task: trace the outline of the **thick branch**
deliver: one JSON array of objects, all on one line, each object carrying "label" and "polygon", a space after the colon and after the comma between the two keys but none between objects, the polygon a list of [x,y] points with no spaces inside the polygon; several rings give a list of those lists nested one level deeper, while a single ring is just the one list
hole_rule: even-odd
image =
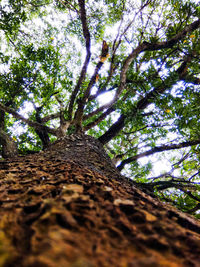
[{"label": "thick branch", "polygon": [[[118,84],[116,84],[110,88],[108,89],[106,89],[107,83],[111,80],[108,80],[109,76],[107,79],[107,80],[103,86],[99,88],[97,92],[89,97],[88,101],[91,101],[95,99],[99,96],[103,94],[111,91],[117,88],[118,86]],[[111,76],[110,78],[112,78]]]},{"label": "thick branch", "polygon": [[48,132],[54,135],[58,134],[57,133],[56,129],[51,128],[40,124],[41,123],[35,122],[25,118],[14,110],[14,109],[7,107],[1,103],[0,104],[0,109],[10,114],[17,119],[18,119],[24,122],[35,129],[39,130],[44,129]]},{"label": "thick branch", "polygon": [[[6,130],[5,117],[5,111],[1,110],[0,111],[0,142],[2,150],[1,153],[3,158],[11,158],[15,156],[17,156],[18,153],[17,144],[14,140],[14,139],[10,137],[8,133],[6,133],[5,128]],[[5,106],[11,104],[12,100],[8,101]]]},{"label": "thick branch", "polygon": [[183,192],[193,199],[199,202],[200,202],[200,198],[196,196],[194,196],[191,192],[187,190],[181,189],[182,193]]},{"label": "thick branch", "polygon": [[162,50],[160,49],[172,48],[177,42],[181,40],[189,33],[190,33],[200,27],[200,19],[199,19],[185,27],[182,31],[178,33],[173,37],[167,41],[160,42],[151,44],[152,43],[144,42],[147,45],[145,49],[143,50],[149,51]]},{"label": "thick branch", "polygon": [[[170,76],[168,80],[168,78],[166,78],[166,82],[164,81],[162,85],[149,92],[146,96],[139,101],[137,105],[137,110],[142,110],[146,108],[147,106],[153,102],[153,100],[161,94],[162,94],[174,84],[173,80],[170,79]],[[185,69],[187,67],[185,66],[186,62],[184,61],[181,65],[176,71],[177,74],[180,80],[181,79],[186,75]],[[167,86],[164,85],[167,84]]]},{"label": "thick branch", "polygon": [[109,142],[112,138],[116,136],[119,131],[125,126],[125,121],[126,117],[123,113],[116,122],[109,128],[107,132],[98,138],[99,141],[103,144],[105,144]]},{"label": "thick branch", "polygon": [[186,212],[191,214],[195,212],[200,209],[200,203],[197,203],[197,204],[194,208],[187,210],[188,211]]},{"label": "thick branch", "polygon": [[[43,145],[43,149],[47,147],[48,147],[48,146],[50,143],[50,141],[47,130],[45,129],[41,129],[39,130],[35,130],[38,135],[39,136],[41,140]],[[41,116],[40,113],[42,109],[42,105],[41,107],[36,107],[34,104],[35,108],[36,114],[35,118],[36,116],[36,121],[41,124],[42,124]]]},{"label": "thick branch", "polygon": [[[113,100],[113,104],[117,100],[122,91],[123,90],[126,83],[126,74],[130,65],[135,57],[140,53],[144,51],[151,51],[158,50],[166,48],[170,48],[174,46],[177,42],[184,38],[186,34],[191,32],[196,29],[200,26],[200,20],[198,20],[193,23],[185,27],[185,29],[179,33],[169,40],[164,42],[160,42],[155,44],[152,44],[145,42],[141,44],[135,49],[133,51],[126,59],[124,63],[121,71],[120,80],[120,84],[115,96]],[[105,144],[108,142],[120,132],[125,125],[125,121],[126,117],[125,115],[121,115],[117,122],[112,125],[110,129],[99,138],[99,141]],[[164,92],[169,86],[165,87],[164,85],[161,86],[156,88],[147,94],[144,98],[139,101],[136,108],[133,112],[133,115],[137,110],[141,110],[146,108],[158,95],[164,93]],[[182,64],[177,71],[179,78],[183,78],[185,73],[183,73],[184,70],[183,65],[185,62]]]},{"label": "thick branch", "polygon": [[[155,88],[153,90],[146,94],[146,96],[141,99],[137,104],[135,109],[131,111],[134,117],[138,110],[143,110],[149,106],[160,94],[162,94],[174,84],[173,79],[172,80],[169,76],[166,80],[168,82],[162,82],[162,85]],[[99,141],[105,144],[111,140],[113,138],[122,130],[125,125],[125,120],[127,116],[126,116],[122,114],[117,122],[112,125],[108,131],[103,134],[99,139]],[[183,78],[185,74],[186,76],[185,68],[183,68],[183,64],[185,67],[185,60],[177,70],[176,72],[179,78]],[[164,85],[167,84],[167,86]]]},{"label": "thick branch", "polygon": [[15,141],[5,132],[0,128],[0,142],[2,145],[2,157],[5,158],[11,158],[15,156],[17,156],[18,152],[17,149],[17,145]]},{"label": "thick branch", "polygon": [[60,112],[56,112],[58,113],[51,114],[46,116],[42,118],[41,117],[41,122],[44,123],[54,119],[56,119],[60,117]]},{"label": "thick branch", "polygon": [[90,46],[91,46],[90,43],[91,42],[90,38],[90,34],[87,23],[87,19],[85,7],[85,0],[79,0],[80,14],[82,24],[83,34],[85,39],[86,45],[86,56],[84,64],[82,68],[81,73],[76,86],[73,91],[71,97],[69,105],[68,112],[69,120],[73,119],[72,118],[72,114],[74,102],[77,95],[80,89],[80,87],[84,79],[87,72],[87,70],[91,55]]},{"label": "thick branch", "polygon": [[86,131],[90,129],[95,126],[103,120],[111,113],[116,110],[112,107],[108,109],[95,120],[90,123],[87,124],[84,128],[85,132]]},{"label": "thick branch", "polygon": [[[112,108],[114,112],[115,108],[114,110],[112,99],[109,103],[103,105],[90,113],[84,116],[83,115],[83,120],[85,120],[94,116],[98,114],[103,111],[105,110],[103,109],[110,109]],[[107,112],[106,110],[105,112]]]},{"label": "thick branch", "polygon": [[177,180],[171,179],[172,180],[164,181],[160,181],[148,183],[137,183],[142,187],[148,189],[152,191],[154,191],[154,189],[159,190],[157,191],[162,191],[170,188],[174,188],[182,190],[182,191],[189,188],[191,189],[195,189],[195,185],[192,183],[188,181]]},{"label": "thick branch", "polygon": [[179,41],[184,38],[186,34],[191,32],[200,27],[200,20],[198,20],[185,27],[185,29],[174,36],[174,37],[167,41],[155,43],[153,44],[145,42],[144,42],[141,44],[135,49],[133,51],[126,59],[122,68],[120,79],[121,83],[119,89],[117,90],[121,91],[121,87],[124,86],[126,79],[126,73],[130,65],[135,57],[140,53],[144,51],[149,51],[160,50],[166,48],[171,48]]},{"label": "thick branch", "polygon": [[[126,74],[130,65],[131,64],[133,60],[139,53],[143,51],[143,49],[147,46],[144,44],[140,44],[137,48],[133,50],[133,51],[126,59],[123,65],[120,76],[120,84],[118,88],[112,101],[108,104],[104,105],[95,111],[95,114],[101,111],[107,107],[111,107],[115,104],[124,88],[126,83]],[[80,118],[83,113],[84,104],[85,100],[89,97],[90,90],[95,81],[96,76],[98,72],[96,70],[93,76],[82,101],[79,106],[77,114],[80,116],[77,116],[80,122]],[[97,70],[98,70],[97,66],[96,69]]]},{"label": "thick branch", "polygon": [[81,125],[83,114],[84,109],[85,105],[88,100],[88,98],[90,95],[91,89],[93,86],[95,84],[97,75],[103,64],[103,62],[99,61],[96,67],[93,75],[85,92],[84,95],[79,101],[78,107],[75,116],[75,123],[79,126]]},{"label": "thick branch", "polygon": [[118,167],[117,167],[120,172],[125,166],[126,165],[134,161],[139,159],[140,158],[151,155],[155,153],[158,153],[170,150],[178,149],[186,147],[195,145],[200,144],[200,138],[199,140],[195,140],[183,142],[178,144],[167,145],[159,146],[153,148],[147,151],[134,156],[129,158],[122,161]]},{"label": "thick branch", "polygon": [[67,8],[70,10],[75,11],[78,13],[78,11],[74,5],[69,1],[63,0],[57,0]]},{"label": "thick branch", "polygon": [[121,42],[120,40],[114,49],[114,45],[115,46],[113,43],[112,54],[112,56],[110,62],[110,67],[109,74],[104,84],[99,87],[97,92],[93,95],[90,96],[88,100],[89,101],[93,100],[99,96],[100,94],[105,93],[114,89],[118,87],[118,84],[116,84],[111,88],[107,90],[106,89],[106,88],[110,81],[119,64],[114,62],[115,58],[115,54],[117,49],[119,46]]},{"label": "thick branch", "polygon": [[188,62],[189,64],[192,60],[193,54],[196,52],[191,52],[193,53],[189,54],[185,57],[184,57],[182,65],[179,67],[180,79],[184,80],[186,82],[190,82],[197,85],[200,84],[200,80],[199,78],[194,76],[195,75],[188,74]]},{"label": "thick branch", "polygon": [[[175,188],[180,190],[184,190],[182,189],[186,188],[194,189],[196,187],[192,184],[182,184],[178,182],[176,183],[177,182],[167,181],[160,181],[160,185],[158,186],[156,186],[156,190],[161,191],[171,188]],[[157,183],[159,183],[158,181]]]}]

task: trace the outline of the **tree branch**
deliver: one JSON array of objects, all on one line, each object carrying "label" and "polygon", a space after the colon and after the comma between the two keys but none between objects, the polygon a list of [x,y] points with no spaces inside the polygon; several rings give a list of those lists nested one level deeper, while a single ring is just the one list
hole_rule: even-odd
[{"label": "tree branch", "polygon": [[95,120],[92,122],[87,124],[84,128],[85,132],[86,131],[90,129],[95,126],[108,116],[108,115],[114,111],[116,110],[112,107],[110,108],[109,108]]},{"label": "tree branch", "polygon": [[[162,84],[156,88],[155,88],[148,93],[147,93],[145,97],[138,101],[136,108],[131,111],[134,117],[138,110],[143,110],[149,106],[153,101],[157,97],[161,94],[162,94],[173,85],[176,81],[174,83],[173,78],[172,80],[170,76],[168,77],[167,77],[165,81],[162,81]],[[113,124],[108,131],[104,133],[100,138],[99,136],[99,141],[105,144],[111,140],[113,138],[122,130],[125,125],[125,120],[127,117],[126,115],[122,114],[118,120],[118,121]],[[177,70],[176,72],[178,76],[178,77],[182,79],[186,74],[185,69],[183,65],[185,66],[185,60]],[[167,84],[167,86],[164,85]]]},{"label": "tree branch", "polygon": [[111,91],[117,88],[118,86],[118,84],[116,84],[110,88],[106,89],[106,87],[108,83],[112,77],[107,77],[107,79],[105,83],[102,87],[99,87],[98,91],[94,94],[89,97],[88,100],[89,101],[91,101],[95,99],[99,96],[103,94]]},{"label": "tree branch", "polygon": [[[151,189],[149,190],[154,191],[156,188],[156,190],[161,191],[171,188],[181,189],[180,190],[182,191],[189,188],[191,189],[195,189],[195,185],[192,183],[188,181],[178,180],[170,179],[172,180],[164,181],[160,181],[148,183],[139,183],[137,184],[147,189]],[[187,194],[187,191],[186,192]]]},{"label": "tree branch", "polygon": [[[126,59],[123,65],[120,77],[120,85],[117,91],[117,97],[119,93],[120,94],[123,89],[125,85],[126,79],[126,73],[131,63],[136,56],[140,53],[144,51],[153,51],[168,48],[172,48],[176,43],[184,38],[186,34],[191,32],[200,27],[200,20],[198,20],[185,27],[185,29],[180,32],[174,36],[174,37],[169,40],[164,42],[160,42],[153,44],[145,42],[144,42],[137,47]],[[98,140],[104,144],[108,142],[120,132],[125,125],[125,122],[126,116],[122,114],[118,120],[118,121],[113,124],[108,131],[103,134]],[[141,110],[147,107],[157,96],[158,95],[164,93],[164,91],[170,86],[164,87],[166,86],[160,86],[149,92],[144,98],[139,101],[136,108],[133,112],[133,114],[135,114],[137,110]],[[183,73],[181,72],[182,64],[177,71],[178,76],[182,78],[183,77],[184,77]],[[185,64],[185,62],[182,63]]]},{"label": "tree branch", "polygon": [[56,119],[60,117],[60,112],[56,112],[58,113],[51,114],[46,116],[42,118],[41,117],[41,122],[44,123],[54,119]]},{"label": "tree branch", "polygon": [[75,116],[74,121],[75,119],[75,124],[79,127],[81,126],[83,114],[84,109],[85,105],[88,100],[88,98],[90,95],[91,89],[94,84],[95,84],[97,75],[103,64],[104,63],[100,61],[98,62],[93,75],[92,76],[88,86],[85,92],[83,97],[80,99],[79,100],[78,107]]},{"label": "tree branch", "polygon": [[71,5],[73,4],[69,1],[63,0],[57,0],[67,8],[73,11],[76,11],[78,14],[78,11],[74,5]]},{"label": "tree branch", "polygon": [[110,109],[112,106],[113,111],[115,110],[113,106],[113,104],[112,100],[108,103],[103,105],[90,113],[84,116],[83,117],[84,121],[85,120],[94,116],[98,114],[103,111],[103,110],[107,108],[108,109]]},{"label": "tree branch", "polygon": [[15,156],[17,156],[18,153],[17,146],[16,142],[4,131],[0,127],[0,142],[2,146],[2,157],[5,158],[11,158]]},{"label": "tree branch", "polygon": [[183,189],[179,189],[193,199],[199,202],[200,202],[200,198],[199,198],[195,196],[189,191],[184,190],[184,188],[181,188]]},{"label": "tree branch", "polygon": [[195,145],[200,144],[200,138],[199,140],[195,140],[183,142],[178,144],[166,145],[154,147],[154,148],[147,151],[139,154],[132,157],[130,157],[122,161],[118,167],[117,167],[120,172],[125,166],[126,165],[134,161],[139,159],[140,158],[151,155],[155,153],[158,153],[170,150],[178,149],[186,147]]},{"label": "tree branch", "polygon": [[146,49],[145,47],[144,51],[152,51],[164,49],[168,48],[172,48],[177,42],[181,40],[189,33],[190,33],[200,27],[200,19],[199,19],[185,27],[183,30],[178,33],[173,37],[167,41],[166,41],[155,43],[151,44],[153,43],[144,42],[145,45],[146,43]]},{"label": "tree branch", "polygon": [[200,203],[196,203],[198,204],[193,208],[186,211],[186,212],[191,214],[195,212],[200,209]]},{"label": "tree branch", "polygon": [[[43,145],[43,149],[47,147],[48,147],[48,146],[50,143],[50,141],[47,130],[45,129],[36,130],[38,129],[35,130],[41,140]],[[34,103],[34,106],[36,113],[35,117],[37,122],[41,124],[42,124],[41,117],[40,113],[41,113],[43,106],[37,107],[36,107]]]},{"label": "tree branch", "polygon": [[72,93],[68,109],[68,116],[70,121],[72,119],[72,115],[73,107],[76,97],[80,89],[80,87],[82,83],[85,78],[87,71],[88,65],[90,60],[91,54],[90,48],[91,46],[90,34],[87,23],[87,19],[85,7],[85,0],[79,0],[80,14],[80,16],[82,24],[83,34],[85,39],[86,45],[86,56],[85,61],[82,68],[80,76],[76,85],[73,92]]},{"label": "tree branch", "polygon": [[14,109],[7,107],[1,103],[0,104],[0,109],[10,114],[17,119],[18,119],[24,122],[35,129],[40,130],[45,130],[50,133],[54,135],[57,135],[57,130],[49,127],[47,126],[45,126],[37,122],[35,122],[25,118],[14,110]]}]

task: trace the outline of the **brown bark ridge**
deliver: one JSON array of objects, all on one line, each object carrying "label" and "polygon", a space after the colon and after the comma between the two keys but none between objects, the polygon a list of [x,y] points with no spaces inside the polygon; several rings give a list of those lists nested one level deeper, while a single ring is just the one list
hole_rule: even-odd
[{"label": "brown bark ridge", "polygon": [[55,266],[64,267],[91,267],[106,266],[126,267],[144,266],[163,267],[200,266],[200,223],[192,217],[179,211],[170,205],[165,204],[136,188],[133,182],[121,176],[105,152],[101,143],[91,137],[80,134],[75,134],[59,140],[44,151],[37,154],[19,157],[9,160],[0,162],[0,202],[1,206],[0,213],[0,266],[35,267]]}]

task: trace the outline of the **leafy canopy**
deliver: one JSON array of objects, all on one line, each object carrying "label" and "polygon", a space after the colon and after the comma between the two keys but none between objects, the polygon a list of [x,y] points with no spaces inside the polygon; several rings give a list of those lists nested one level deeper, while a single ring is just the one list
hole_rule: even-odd
[{"label": "leafy canopy", "polygon": [[[156,194],[165,201],[173,203],[184,211],[194,213],[197,217],[200,206],[199,185],[200,173],[199,169],[200,153],[200,86],[199,66],[200,52],[200,12],[199,3],[192,1],[165,0],[141,1],[78,0],[74,1],[59,0],[55,1],[43,0],[37,1],[5,0],[0,3],[0,47],[0,146],[2,158],[8,158],[20,154],[33,153],[45,148],[57,138],[76,132],[83,131],[98,138],[105,146],[109,155],[120,171],[131,176],[139,185]],[[153,172],[164,159],[170,166],[167,171],[162,171],[156,176]]]}]

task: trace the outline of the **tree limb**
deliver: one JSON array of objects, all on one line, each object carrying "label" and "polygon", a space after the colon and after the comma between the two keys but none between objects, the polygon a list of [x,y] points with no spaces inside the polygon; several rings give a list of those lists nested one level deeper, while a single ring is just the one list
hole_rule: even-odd
[{"label": "tree limb", "polygon": [[46,116],[42,118],[41,117],[41,122],[44,123],[54,119],[56,119],[60,117],[60,112],[56,112],[58,113],[51,114]]},{"label": "tree limb", "polygon": [[146,43],[146,48],[145,46],[144,51],[153,51],[162,49],[171,48],[179,41],[183,39],[188,33],[190,33],[200,27],[200,19],[199,19],[194,22],[186,26],[183,30],[178,33],[173,37],[170,39],[166,41],[161,42],[153,43],[144,42],[145,45]]},{"label": "tree limb", "polygon": [[100,61],[98,62],[93,75],[92,76],[88,86],[85,92],[83,97],[80,99],[79,100],[77,111],[76,110],[74,121],[75,119],[75,124],[79,127],[81,126],[83,114],[85,105],[88,100],[88,98],[90,95],[91,89],[94,84],[95,84],[97,75],[103,64],[104,63]]},{"label": "tree limb", "polygon": [[189,191],[184,190],[184,188],[181,188],[183,189],[179,189],[193,199],[199,202],[200,202],[200,198],[199,198],[195,196]]},{"label": "tree limb", "polygon": [[[186,34],[191,32],[200,27],[200,20],[198,20],[185,27],[185,29],[180,32],[168,41],[160,42],[153,44],[145,42],[141,44],[135,49],[133,51],[126,59],[124,63],[121,71],[120,80],[120,85],[118,89],[115,97],[113,101],[116,99],[123,89],[125,85],[126,81],[126,74],[129,67],[134,58],[140,53],[144,51],[153,51],[168,48],[172,48],[176,43],[184,38]],[[118,121],[113,124],[108,131],[103,134],[98,140],[104,144],[105,144],[118,134],[121,129],[125,126],[125,122],[126,116],[122,114],[118,120]],[[164,93],[164,92],[169,86],[166,87],[162,85],[149,92],[146,96],[139,101],[136,108],[133,112],[133,114],[135,114],[137,110],[141,110],[147,107],[157,96],[158,95]],[[184,61],[181,66],[178,68],[177,73],[180,79],[184,77],[184,75],[182,72],[184,69],[182,65],[186,63]]]},{"label": "tree limb", "polygon": [[[98,114],[103,111],[103,110],[107,108],[108,109],[112,108],[114,112],[115,108],[114,110],[112,99],[110,102],[103,105],[90,113],[84,116],[83,117],[84,121],[85,120],[94,116]],[[107,112],[106,110],[105,112]]]},{"label": "tree limb", "polygon": [[111,113],[116,110],[112,107],[109,108],[95,120],[92,122],[87,124],[84,128],[85,132],[86,131],[90,129],[95,126],[103,120]]},{"label": "tree limb", "polygon": [[68,109],[68,113],[69,119],[70,121],[72,119],[72,115],[73,107],[76,97],[80,89],[80,87],[82,83],[85,78],[87,71],[88,65],[90,60],[91,54],[90,48],[91,46],[90,34],[87,23],[87,19],[85,7],[85,0],[79,0],[80,14],[80,16],[82,24],[83,34],[85,39],[86,45],[86,56],[85,61],[82,68],[80,76],[76,85],[73,92],[72,93]]},{"label": "tree limb", "polygon": [[180,189],[182,191],[186,189],[187,188],[195,189],[195,185],[192,183],[188,181],[178,180],[170,179],[172,180],[164,181],[160,181],[148,183],[138,183],[139,185],[145,187],[143,188],[151,189],[151,191],[154,191],[156,189],[158,191],[162,191],[167,189],[172,188]]},{"label": "tree limb", "polygon": [[[48,146],[50,143],[50,141],[48,133],[46,129],[41,129],[39,130],[37,129],[35,130],[41,140],[43,145],[43,149],[48,147]],[[35,117],[37,122],[41,124],[42,124],[41,117],[40,113],[41,113],[43,106],[37,107],[36,107],[34,103],[34,106],[36,113]]]},{"label": "tree limb", "polygon": [[195,212],[200,209],[200,203],[196,203],[198,204],[193,208],[186,211],[186,212],[191,214]]},{"label": "tree limb", "polygon": [[[162,84],[149,92],[143,98],[139,100],[136,107],[132,112],[132,113],[134,117],[138,110],[143,110],[149,106],[153,101],[157,97],[161,94],[162,94],[174,84],[173,79],[172,80],[170,76],[168,77],[167,77],[165,81],[162,81]],[[99,136],[99,141],[105,144],[111,140],[113,138],[122,130],[125,125],[125,120],[127,117],[126,115],[122,114],[118,120],[118,121],[113,124],[100,138]],[[186,74],[185,69],[183,65],[185,66],[185,60],[181,65],[176,71],[178,77],[182,79]]]},{"label": "tree limb", "polygon": [[193,140],[184,142],[177,144],[168,145],[158,146],[151,149],[145,152],[139,154],[132,157],[130,157],[122,161],[118,167],[117,167],[120,172],[125,166],[126,165],[134,161],[139,159],[140,158],[151,155],[155,153],[158,153],[170,150],[178,149],[186,147],[200,144],[200,139],[198,140]]},{"label": "tree limb", "polygon": [[16,142],[4,131],[0,127],[0,142],[2,146],[2,157],[5,158],[11,158],[15,156],[17,156],[18,153],[17,146]]},{"label": "tree limb", "polygon": [[48,132],[54,135],[57,135],[57,130],[49,127],[47,126],[45,126],[37,122],[32,121],[26,118],[25,118],[14,110],[14,109],[7,107],[1,103],[0,104],[0,109],[10,114],[17,119],[18,119],[24,122],[35,129],[41,130],[41,129],[45,130],[44,129]]},{"label": "tree limb", "polygon": [[125,125],[125,121],[126,117],[123,113],[118,119],[103,135],[98,138],[99,141],[104,145],[114,138]]}]

